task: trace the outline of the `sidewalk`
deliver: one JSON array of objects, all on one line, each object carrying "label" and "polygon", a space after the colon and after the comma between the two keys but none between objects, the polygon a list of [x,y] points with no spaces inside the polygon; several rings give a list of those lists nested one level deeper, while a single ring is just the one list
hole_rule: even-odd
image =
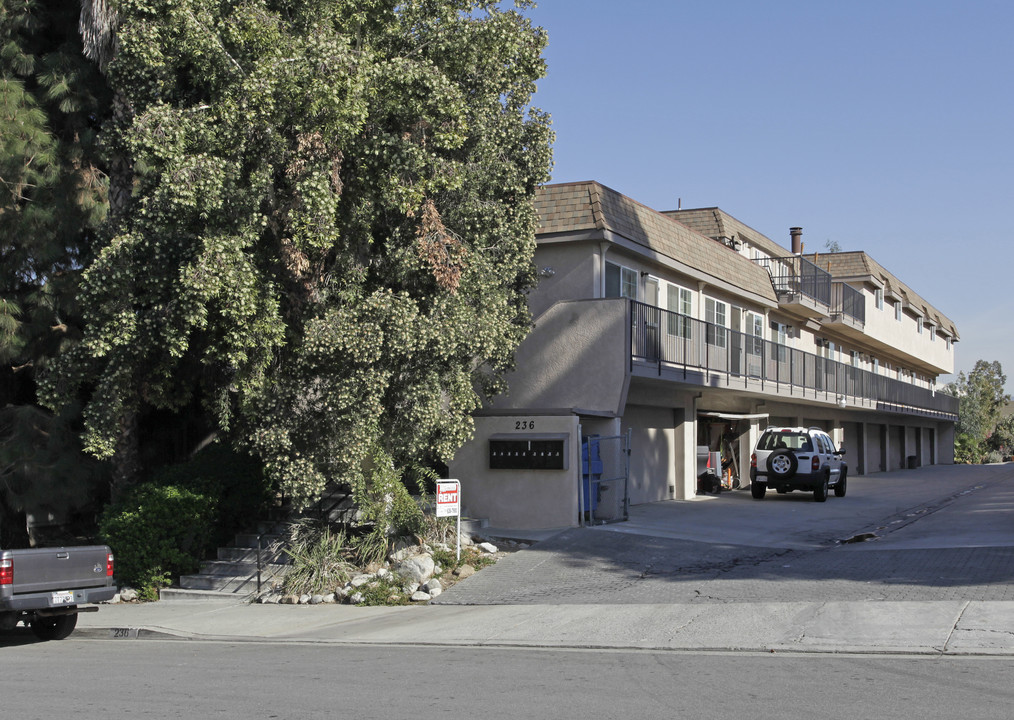
[{"label": "sidewalk", "polygon": [[503,647],[699,651],[939,654],[1014,656],[1014,601],[851,602],[780,602],[685,605],[559,605],[427,606],[362,608],[340,605],[296,606],[240,604],[234,602],[178,601],[170,603],[103,605],[98,613],[82,614],[73,638],[114,639],[162,639],[396,645],[497,646]]},{"label": "sidewalk", "polygon": [[[549,532],[529,549],[516,552],[444,592],[428,606],[389,607],[254,605],[233,601],[182,601],[101,606],[99,612],[80,615],[74,638],[136,638],[349,644],[478,646],[691,651],[1014,655],[1014,535],[1009,518],[1014,505],[1014,466],[947,466],[850,479],[849,495],[816,505],[807,496],[775,498],[757,504],[746,492],[700,501],[670,501],[633,507],[629,523]],[[847,540],[860,530],[869,530],[875,541],[852,543]]]}]

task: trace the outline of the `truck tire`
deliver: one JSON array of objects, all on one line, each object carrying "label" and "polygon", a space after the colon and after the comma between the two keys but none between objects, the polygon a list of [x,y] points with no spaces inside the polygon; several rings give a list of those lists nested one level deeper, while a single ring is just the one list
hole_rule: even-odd
[{"label": "truck tire", "polygon": [[846,495],[847,487],[847,472],[846,467],[842,466],[839,479],[834,488],[834,493],[836,497],[843,497]]},{"label": "truck tire", "polygon": [[62,640],[67,638],[75,629],[78,617],[77,613],[47,617],[38,617],[30,622],[30,628],[36,637],[42,640]]},{"label": "truck tire", "polygon": [[764,498],[766,490],[766,483],[761,483],[754,481],[751,484],[751,493],[753,498],[760,500]]},{"label": "truck tire", "polygon": [[817,486],[814,490],[814,500],[817,502],[826,502],[828,495],[829,481],[829,477],[825,475],[820,485]]}]

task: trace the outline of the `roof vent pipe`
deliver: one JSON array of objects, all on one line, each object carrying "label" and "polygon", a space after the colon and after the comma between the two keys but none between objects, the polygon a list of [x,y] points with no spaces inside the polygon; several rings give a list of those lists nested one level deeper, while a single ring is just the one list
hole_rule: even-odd
[{"label": "roof vent pipe", "polygon": [[802,252],[802,227],[790,227],[791,245],[791,250],[794,255],[800,255]]}]

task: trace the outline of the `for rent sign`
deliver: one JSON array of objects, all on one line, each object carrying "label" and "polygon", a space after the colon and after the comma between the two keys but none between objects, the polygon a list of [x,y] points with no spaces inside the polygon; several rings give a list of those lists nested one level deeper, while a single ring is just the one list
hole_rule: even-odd
[{"label": "for rent sign", "polygon": [[436,517],[447,517],[458,516],[460,513],[460,483],[456,480],[437,480],[437,492]]},{"label": "for rent sign", "polygon": [[436,490],[436,517],[457,517],[456,548],[457,557],[460,561],[460,542],[461,526],[460,503],[460,482],[456,480],[438,480]]}]

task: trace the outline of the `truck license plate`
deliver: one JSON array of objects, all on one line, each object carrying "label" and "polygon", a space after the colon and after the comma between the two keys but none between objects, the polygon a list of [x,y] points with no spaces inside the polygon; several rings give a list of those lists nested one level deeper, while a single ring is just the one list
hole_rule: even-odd
[{"label": "truck license plate", "polygon": [[52,592],[52,602],[54,605],[67,604],[72,604],[74,601],[74,593],[71,591]]}]

